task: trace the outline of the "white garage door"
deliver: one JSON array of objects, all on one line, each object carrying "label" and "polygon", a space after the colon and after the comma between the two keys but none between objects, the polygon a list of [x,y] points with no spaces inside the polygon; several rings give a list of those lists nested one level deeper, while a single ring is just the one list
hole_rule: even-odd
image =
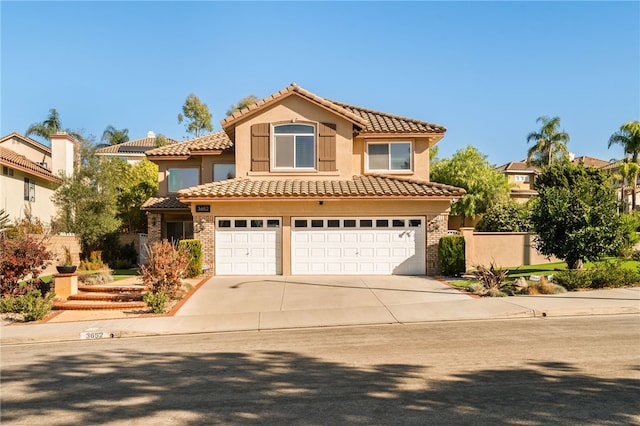
[{"label": "white garage door", "polygon": [[216,218],[215,245],[215,275],[281,275],[281,218]]},{"label": "white garage door", "polygon": [[424,218],[408,217],[377,217],[373,218],[292,218],[292,274],[339,274],[422,275],[426,274]]}]

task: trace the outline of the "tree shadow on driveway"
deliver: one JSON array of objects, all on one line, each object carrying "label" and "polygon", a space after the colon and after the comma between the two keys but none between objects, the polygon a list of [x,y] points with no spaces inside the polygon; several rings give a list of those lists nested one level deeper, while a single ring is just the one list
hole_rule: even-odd
[{"label": "tree shadow on driveway", "polygon": [[457,374],[451,377],[431,379],[429,366],[402,364],[384,364],[365,368],[323,360],[293,352],[182,353],[176,350],[160,353],[117,349],[112,351],[93,351],[74,356],[49,354],[33,363],[17,367],[2,367],[2,424],[166,424],[177,425],[232,424],[439,424],[475,425],[522,424],[628,425],[639,421],[640,380],[636,378],[610,379],[588,375],[569,364],[553,362],[527,364],[524,368],[488,369]]}]

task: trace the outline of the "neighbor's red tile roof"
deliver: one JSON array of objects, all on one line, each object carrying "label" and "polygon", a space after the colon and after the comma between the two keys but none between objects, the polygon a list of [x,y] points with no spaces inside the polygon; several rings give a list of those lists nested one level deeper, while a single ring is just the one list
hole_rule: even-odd
[{"label": "neighbor's red tile roof", "polygon": [[288,87],[253,104],[221,120],[222,127],[226,129],[231,127],[241,119],[254,114],[261,109],[276,102],[285,97],[297,94],[339,115],[352,122],[364,132],[379,133],[444,133],[447,129],[440,125],[372,110],[322,98],[293,83]]},{"label": "neighbor's red tile roof", "polygon": [[[156,146],[157,138],[146,137],[126,142],[97,149],[95,153],[102,154],[131,154],[138,153],[143,154],[147,151],[154,149]],[[178,142],[170,138],[166,138],[168,144],[173,144]]]},{"label": "neighbor's red tile roof", "polygon": [[612,163],[609,161],[603,160],[592,157],[586,156],[575,157],[572,163],[578,165],[581,161],[585,167],[594,168],[604,168]]},{"label": "neighbor's red tile roof", "polygon": [[263,198],[276,197],[289,198],[312,197],[357,197],[390,198],[417,197],[451,198],[465,195],[465,189],[437,183],[420,181],[415,179],[394,177],[379,175],[355,176],[350,180],[322,180],[318,181],[290,179],[286,180],[258,180],[239,178],[223,181],[210,183],[178,191],[178,199],[183,200],[202,197],[213,198],[239,198],[254,197]]},{"label": "neighbor's red tile roof", "polygon": [[168,145],[148,151],[145,154],[150,157],[163,156],[189,156],[199,152],[220,151],[233,147],[233,143],[224,131],[217,132],[201,136],[181,142]]},{"label": "neighbor's red tile roof", "polygon": [[22,140],[25,143],[32,146],[37,149],[51,156],[51,148],[17,132],[13,132],[0,138],[0,143],[1,143],[14,138]]},{"label": "neighbor's red tile roof", "polygon": [[25,173],[39,177],[52,182],[58,182],[61,180],[48,169],[28,159],[24,156],[4,147],[0,147],[0,164],[19,170]]},{"label": "neighbor's red tile roof", "polygon": [[177,200],[175,196],[169,196],[165,197],[152,197],[145,201],[141,207],[141,210],[167,209],[172,210],[181,209],[188,209],[189,207]]}]

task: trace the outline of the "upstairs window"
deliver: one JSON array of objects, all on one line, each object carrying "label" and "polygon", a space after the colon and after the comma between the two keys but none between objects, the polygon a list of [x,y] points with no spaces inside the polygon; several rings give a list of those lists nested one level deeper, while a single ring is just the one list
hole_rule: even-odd
[{"label": "upstairs window", "polygon": [[181,189],[199,185],[199,169],[195,168],[173,168],[168,170],[168,192],[174,193]]},{"label": "upstairs window", "polygon": [[411,158],[412,160],[411,142],[394,142],[392,143],[369,143],[367,146],[367,171],[411,171],[412,167]]},{"label": "upstairs window", "polygon": [[213,181],[215,182],[236,178],[235,169],[235,164],[224,164],[213,164]]},{"label": "upstairs window", "polygon": [[301,124],[283,124],[274,126],[274,156],[273,165],[274,169],[315,169],[315,127],[311,125]]},{"label": "upstairs window", "polygon": [[530,182],[530,177],[527,175],[515,175],[514,178],[515,182]]}]

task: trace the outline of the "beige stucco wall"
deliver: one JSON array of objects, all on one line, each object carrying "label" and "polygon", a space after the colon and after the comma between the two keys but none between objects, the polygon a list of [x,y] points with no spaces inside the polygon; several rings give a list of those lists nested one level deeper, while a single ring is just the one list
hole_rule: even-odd
[{"label": "beige stucco wall", "polygon": [[0,143],[0,146],[13,151],[24,156],[31,161],[36,162],[46,162],[50,168],[51,166],[51,155],[46,151],[38,146],[34,146],[15,137],[9,139]]},{"label": "beige stucco wall", "polygon": [[501,233],[493,232],[474,232],[473,228],[464,228],[461,230],[465,240],[465,247],[466,269],[471,270],[477,265],[489,266],[492,262],[498,267],[513,267],[525,265],[540,264],[560,261],[553,257],[550,259],[542,255],[532,246],[536,235],[527,233],[515,233],[505,232]]},{"label": "beige stucco wall", "polygon": [[[55,207],[51,199],[54,192],[54,185],[50,182],[32,175],[28,175],[18,170],[13,169],[15,176],[10,176],[0,175],[0,209],[4,209],[9,216],[12,222],[25,217],[25,210],[30,204],[32,216],[39,218],[45,224],[49,224],[55,215]],[[24,200],[24,177],[28,177],[34,181],[36,193],[35,202],[29,202]]]},{"label": "beige stucco wall", "polygon": [[[437,255],[437,240],[446,233],[446,217],[450,204],[448,200],[406,200],[401,203],[391,200],[356,200],[325,198],[320,198],[309,200],[280,200],[195,202],[191,203],[194,222],[200,225],[193,236],[203,242],[203,261],[213,269],[215,264],[215,221],[217,217],[282,217],[282,275],[291,275],[291,217],[342,217],[407,216],[422,217],[426,218],[427,273],[433,275],[438,274]],[[206,204],[211,206],[210,213],[195,213],[195,204],[201,205]]]},{"label": "beige stucco wall", "polygon": [[[352,123],[337,116],[333,113],[297,96],[289,96],[280,102],[262,110],[258,115],[252,116],[238,124],[235,131],[236,169],[236,177],[245,177],[252,176],[262,178],[281,178],[289,176],[304,176],[304,179],[326,179],[330,176],[347,179],[359,173],[353,169],[352,157],[353,153],[352,141],[353,127]],[[315,171],[307,172],[251,172],[251,125],[265,123],[290,123],[294,121],[313,124],[322,123],[336,123],[336,172],[319,172]]]}]

